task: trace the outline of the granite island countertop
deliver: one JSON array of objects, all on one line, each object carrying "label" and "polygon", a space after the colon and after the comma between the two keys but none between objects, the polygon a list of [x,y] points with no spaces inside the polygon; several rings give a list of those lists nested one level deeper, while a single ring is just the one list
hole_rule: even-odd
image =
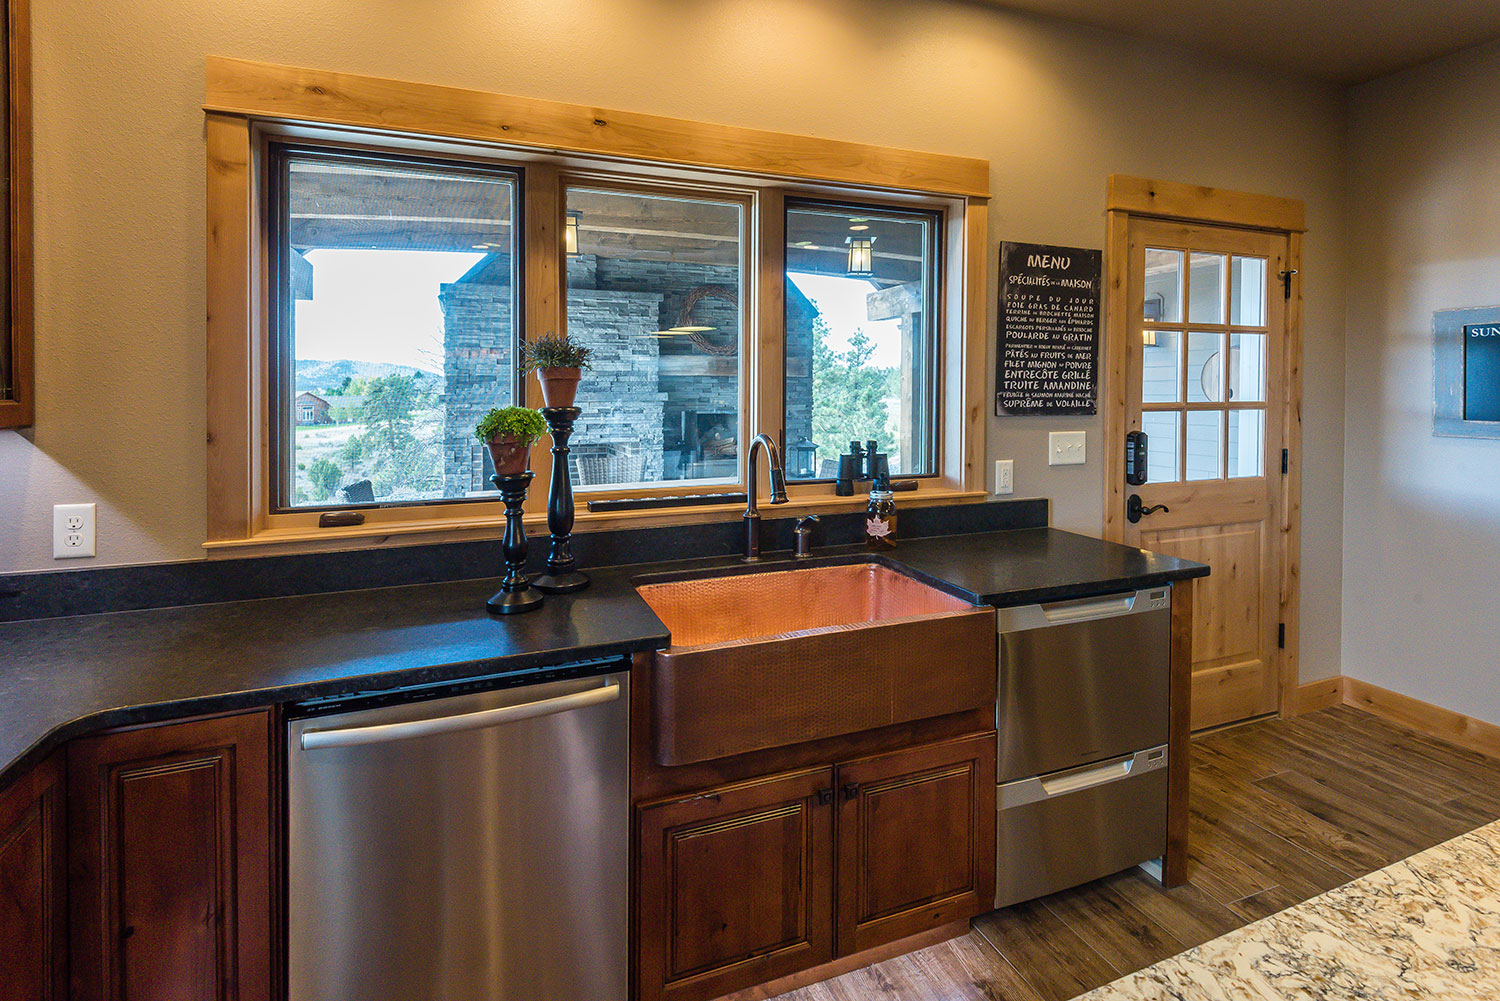
[{"label": "granite island countertop", "polygon": [[1356,998],[1368,1001],[1460,1001],[1500,997],[1500,822],[1492,823],[1085,994],[1078,1001],[1337,1001]]},{"label": "granite island countertop", "polygon": [[[540,610],[500,619],[486,612],[483,601],[499,587],[495,578],[0,623],[0,787],[66,740],[108,728],[351,694],[470,680],[652,650],[668,645],[669,632],[631,585],[639,576],[744,567],[735,557],[720,557],[590,570],[595,584],[578,594],[549,596]],[[1207,566],[1047,528],[1030,528],[902,541],[888,561],[976,604],[1024,604],[1154,586],[1206,575]],[[819,549],[817,557],[836,560],[865,555],[860,546]],[[797,565],[784,553],[771,553],[756,568],[770,570]]]}]

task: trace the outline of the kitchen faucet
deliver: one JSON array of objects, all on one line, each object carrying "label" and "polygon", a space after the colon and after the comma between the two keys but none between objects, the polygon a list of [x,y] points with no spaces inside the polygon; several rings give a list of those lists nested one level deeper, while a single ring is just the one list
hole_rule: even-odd
[{"label": "kitchen faucet", "polygon": [[752,440],[747,453],[747,508],[744,516],[745,526],[745,545],[744,560],[748,562],[760,560],[760,516],[757,504],[757,476],[756,457],[757,447],[764,447],[770,464],[769,477],[772,491],[770,504],[784,504],[788,502],[785,486],[785,476],[777,445],[771,436],[762,432]]}]

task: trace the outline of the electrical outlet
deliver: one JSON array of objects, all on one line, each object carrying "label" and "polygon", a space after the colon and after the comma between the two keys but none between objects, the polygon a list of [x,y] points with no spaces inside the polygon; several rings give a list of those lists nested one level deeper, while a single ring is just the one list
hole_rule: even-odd
[{"label": "electrical outlet", "polygon": [[1014,490],[1013,473],[1013,460],[1009,459],[995,460],[994,493],[998,495],[1012,494]]},{"label": "electrical outlet", "polygon": [[1049,466],[1083,464],[1085,460],[1085,450],[1086,432],[1082,431],[1049,432],[1048,458]]},{"label": "electrical outlet", "polygon": [[54,505],[54,559],[87,558],[96,556],[96,505],[92,502],[86,504]]}]

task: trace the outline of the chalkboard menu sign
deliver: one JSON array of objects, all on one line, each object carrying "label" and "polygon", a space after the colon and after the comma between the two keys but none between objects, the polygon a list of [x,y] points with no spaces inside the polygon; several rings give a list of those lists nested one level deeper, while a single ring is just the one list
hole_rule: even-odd
[{"label": "chalkboard menu sign", "polygon": [[1005,242],[1001,248],[996,394],[996,414],[1094,415],[1097,411],[1097,383],[1102,267],[1102,253],[1094,250]]},{"label": "chalkboard menu sign", "polygon": [[1464,359],[1464,408],[1463,419],[1467,421],[1500,422],[1500,324],[1474,324],[1463,327]]}]

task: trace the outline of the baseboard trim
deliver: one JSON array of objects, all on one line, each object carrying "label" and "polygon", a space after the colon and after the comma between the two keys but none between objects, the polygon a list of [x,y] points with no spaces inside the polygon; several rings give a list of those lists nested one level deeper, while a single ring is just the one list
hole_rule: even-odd
[{"label": "baseboard trim", "polygon": [[1294,710],[1291,715],[1299,715],[1336,705],[1347,705],[1463,748],[1491,757],[1500,758],[1500,726],[1447,709],[1347,676],[1337,676],[1303,684],[1296,689]]},{"label": "baseboard trim", "polygon": [[942,926],[848,956],[838,958],[814,968],[789,975],[770,982],[721,996],[717,1001],[767,1001],[788,992],[828,980],[867,966],[926,948],[967,934],[970,928],[969,919],[961,919]]},{"label": "baseboard trim", "polygon": [[1295,703],[1289,715],[1299,715],[1342,704],[1344,700],[1345,684],[1346,679],[1340,675],[1300,685],[1295,691]]}]

